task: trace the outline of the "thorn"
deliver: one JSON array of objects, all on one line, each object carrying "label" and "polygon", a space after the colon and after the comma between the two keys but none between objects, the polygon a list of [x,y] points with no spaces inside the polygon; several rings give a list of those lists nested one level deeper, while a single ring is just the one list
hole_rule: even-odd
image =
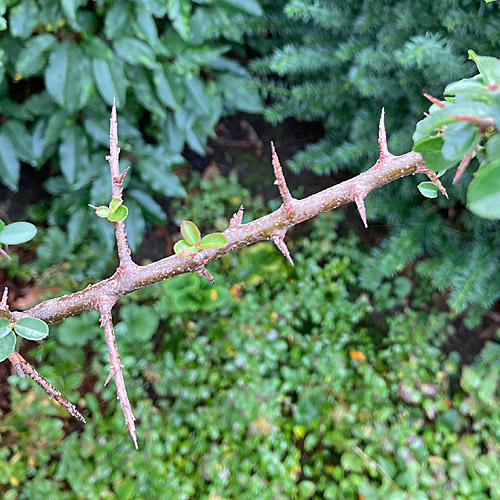
[{"label": "thorn", "polygon": [[416,173],[422,173],[426,175],[438,188],[443,195],[448,199],[449,199],[448,195],[446,190],[440,181],[437,175],[434,171],[429,170],[425,165],[419,165],[418,167],[417,165]]},{"label": "thorn", "polygon": [[442,108],[445,107],[445,104],[441,101],[438,99],[427,93],[423,93],[423,96],[428,99],[431,103],[435,104],[440,107]]},{"label": "thorn", "polygon": [[284,241],[283,236],[281,236],[276,234],[271,236],[271,239],[278,248],[289,262],[293,267],[294,263],[289,251]]},{"label": "thorn", "polygon": [[463,157],[458,167],[452,182],[453,186],[454,185],[458,182],[461,177],[469,164],[472,158],[472,153],[473,151],[471,150]]},{"label": "thorn", "polygon": [[[123,180],[125,177],[130,168],[131,167],[128,167],[119,175],[117,183],[122,184]],[[118,153],[119,153],[121,149],[119,147],[118,149]]]},{"label": "thorn", "polygon": [[213,284],[215,284],[215,281],[213,277],[205,267],[206,266],[201,266],[197,271],[196,269],[196,273],[205,278]]},{"label": "thorn", "polygon": [[276,180],[275,180],[274,184],[278,186],[283,202],[283,207],[289,211],[292,209],[293,202],[293,198],[288,189],[278,157],[273,142],[271,141],[272,158],[272,162],[275,176]]},{"label": "thorn", "polygon": [[229,227],[235,227],[241,225],[243,216],[244,208],[242,204],[239,209],[231,218],[229,222]]},{"label": "thorn", "polygon": [[0,302],[0,309],[8,311],[9,309],[7,302],[8,298],[8,287],[5,287],[3,292],[1,301]]},{"label": "thorn", "polygon": [[354,197],[354,200],[357,206],[360,215],[366,229],[368,227],[367,222],[366,215],[366,211],[364,203],[364,198],[361,194],[357,193],[356,193]]},{"label": "thorn", "polygon": [[106,387],[110,381],[122,367],[124,366],[120,364],[118,368],[118,366],[114,366],[110,367],[109,373],[105,382],[104,383],[104,387]]},{"label": "thorn", "polygon": [[378,140],[380,152],[380,160],[382,160],[386,157],[390,155],[388,150],[386,133],[385,124],[385,109],[383,106],[379,123],[379,135]]}]

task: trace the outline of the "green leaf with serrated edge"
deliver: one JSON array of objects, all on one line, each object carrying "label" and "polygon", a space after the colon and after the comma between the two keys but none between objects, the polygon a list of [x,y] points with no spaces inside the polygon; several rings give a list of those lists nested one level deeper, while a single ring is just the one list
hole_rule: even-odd
[{"label": "green leaf with serrated edge", "polygon": [[436,198],[437,196],[437,191],[438,189],[436,185],[432,182],[427,181],[425,182],[421,182],[417,187],[422,195],[425,197],[430,198]]},{"label": "green leaf with serrated edge", "polygon": [[3,230],[0,234],[0,244],[14,245],[24,243],[32,239],[36,235],[37,231],[36,227],[32,224],[27,222],[16,222],[5,226]]},{"label": "green leaf with serrated edge", "polygon": [[198,249],[194,246],[189,245],[185,240],[179,240],[174,246],[174,251],[177,255],[184,256],[189,256],[191,252],[192,253],[197,253]]},{"label": "green leaf with serrated edge", "polygon": [[129,199],[127,203],[128,207],[128,215],[125,221],[125,226],[128,242],[130,247],[133,252],[138,249],[144,237],[146,226],[143,214],[138,204],[133,200]]},{"label": "green leaf with serrated edge", "polygon": [[109,210],[111,214],[114,214],[117,210],[123,203],[123,200],[122,200],[118,198],[113,198],[109,204]]},{"label": "green leaf with serrated edge", "polygon": [[0,339],[5,336],[11,331],[11,327],[10,323],[8,319],[4,317],[0,317]]},{"label": "green leaf with serrated edge", "polygon": [[479,169],[474,175],[475,177],[468,187],[467,196],[467,207],[470,211],[479,216],[488,219],[500,219],[500,160],[496,160],[485,167]]},{"label": "green leaf with serrated edge", "polygon": [[173,27],[181,37],[186,41],[189,37],[189,21],[191,10],[191,4],[189,0],[169,0],[167,3],[167,8],[168,16],[172,22]]},{"label": "green leaf with serrated edge", "polygon": [[123,70],[123,64],[115,58],[111,60],[95,59],[92,62],[93,76],[99,92],[102,97],[109,105],[113,105],[113,98],[116,98],[116,105],[119,109],[124,105],[127,91],[128,81]]},{"label": "green leaf with serrated edge", "polygon": [[192,222],[187,220],[182,222],[180,229],[183,237],[188,245],[197,245],[200,241],[201,237],[200,232],[196,225]]},{"label": "green leaf with serrated edge", "polygon": [[109,209],[108,207],[104,206],[99,206],[95,211],[97,216],[103,218],[108,218],[109,214],[110,214]]},{"label": "green leaf with serrated edge", "polygon": [[220,248],[227,245],[228,241],[226,236],[221,233],[212,233],[207,235],[202,238],[200,248]]},{"label": "green leaf with serrated edge", "polygon": [[69,22],[72,27],[76,29],[81,29],[77,21],[76,15],[77,9],[78,11],[79,4],[78,0],[61,0],[61,4],[63,11]]},{"label": "green leaf with serrated edge", "polygon": [[142,8],[137,9],[134,23],[133,28],[136,35],[143,40],[148,43],[151,47],[155,46],[158,40],[158,32],[156,24],[152,14],[144,9]]},{"label": "green leaf with serrated edge", "polygon": [[454,167],[459,162],[449,160],[443,157],[441,150],[443,145],[443,140],[441,136],[435,136],[423,139],[415,143],[413,147],[413,151],[421,153],[427,168],[437,172]]},{"label": "green leaf with serrated edge", "polygon": [[444,158],[451,161],[460,161],[463,157],[474,145],[479,135],[478,127],[470,122],[461,121],[448,124],[448,125],[441,136],[444,142],[441,151]]},{"label": "green leaf with serrated edge", "polygon": [[480,73],[485,77],[486,83],[489,83],[500,86],[500,62],[498,58],[489,56],[480,56],[476,54],[473,50],[468,50],[469,59],[473,60],[476,64]]},{"label": "green leaf with serrated edge", "polygon": [[168,75],[163,69],[159,69],[154,71],[153,81],[155,85],[156,89],[156,93],[161,102],[166,106],[174,110],[179,110],[180,108],[179,104],[175,97],[173,90],[170,83],[168,79]]},{"label": "green leaf with serrated edge", "polygon": [[30,145],[31,145],[31,135],[23,123],[16,120],[9,120],[2,125],[2,133],[8,136],[15,149],[17,156],[22,160],[32,165],[36,164]]},{"label": "green leaf with serrated edge", "polygon": [[65,110],[61,109],[55,113],[50,117],[44,132],[44,141],[45,147],[55,142],[59,139],[61,133],[65,126],[68,119],[68,115]]},{"label": "green leaf with serrated edge", "polygon": [[203,114],[210,114],[209,100],[203,81],[198,77],[193,77],[185,79],[185,84],[189,92],[193,98],[196,105],[199,110]]},{"label": "green leaf with serrated edge", "polygon": [[60,163],[60,167],[65,178],[68,184],[72,185],[76,179],[77,168],[81,168],[85,166],[85,160],[88,156],[88,144],[87,139],[80,126],[76,125],[72,125],[63,129],[60,134],[61,140],[59,147]]},{"label": "green leaf with serrated edge", "polygon": [[134,38],[121,38],[113,43],[116,52],[124,61],[134,65],[141,65],[151,69],[157,68],[158,64],[155,60],[155,55],[153,49],[143,42]]},{"label": "green leaf with serrated edge", "polygon": [[136,201],[147,218],[152,219],[156,223],[163,223],[167,221],[167,216],[160,205],[154,200],[152,196],[141,190],[137,189],[129,190],[129,197],[134,199]]},{"label": "green leaf with serrated edge", "polygon": [[14,351],[16,343],[16,337],[12,331],[0,339],[0,362],[4,361]]},{"label": "green leaf with serrated edge", "polygon": [[13,145],[10,139],[4,134],[0,132],[0,181],[12,191],[17,191],[20,174],[20,163]]},{"label": "green leaf with serrated edge", "polygon": [[47,62],[44,53],[50,50],[56,44],[56,38],[50,34],[41,34],[30,39],[18,55],[15,62],[15,72],[23,78],[30,77],[43,69]]},{"label": "green leaf with serrated edge", "polygon": [[4,221],[0,219],[0,232],[2,232],[5,226],[5,225]]},{"label": "green leaf with serrated edge", "polygon": [[17,321],[14,327],[15,332],[20,336],[28,340],[33,340],[35,341],[40,340],[48,336],[49,332],[49,328],[47,324],[43,321],[37,318],[29,317],[23,317]]},{"label": "green leaf with serrated edge", "polygon": [[124,205],[122,205],[118,207],[114,213],[109,213],[108,217],[108,220],[114,222],[121,221],[127,218],[128,212],[128,208]]}]

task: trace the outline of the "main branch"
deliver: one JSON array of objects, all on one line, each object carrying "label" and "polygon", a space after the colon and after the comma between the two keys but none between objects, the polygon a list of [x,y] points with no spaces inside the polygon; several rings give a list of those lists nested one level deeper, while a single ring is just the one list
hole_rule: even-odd
[{"label": "main branch", "polygon": [[[111,277],[75,293],[47,300],[25,311],[10,311],[6,308],[0,308],[0,316],[7,316],[12,322],[27,316],[38,318],[48,323],[52,323],[88,310],[96,310],[100,312],[109,353],[110,367],[110,376],[115,378],[118,396],[124,412],[127,425],[137,447],[134,419],[126,391],[112,324],[111,309],[118,299],[136,290],[183,273],[196,272],[212,281],[212,277],[205,268],[206,264],[242,247],[264,240],[273,241],[292,264],[294,264],[283,239],[288,229],[315,216],[320,213],[354,201],[366,226],[364,199],[370,191],[410,174],[424,173],[446,193],[434,173],[427,170],[419,153],[411,152],[396,157],[388,151],[383,111],[379,127],[380,157],[370,169],[353,178],[301,200],[293,198],[288,189],[278,157],[272,144],[272,161],[277,184],[283,201],[282,206],[273,213],[242,225],[243,207],[229,220],[229,226],[223,233],[229,242],[221,248],[206,248],[191,256],[173,255],[144,266],[139,266],[133,263],[127,243],[124,221],[114,222],[120,262],[119,266]],[[109,159],[111,170],[113,197],[122,199],[122,182],[126,171],[120,174],[118,164],[119,147],[118,149],[116,110],[114,105],[111,118]],[[19,365],[19,358],[15,356],[11,360]]]}]

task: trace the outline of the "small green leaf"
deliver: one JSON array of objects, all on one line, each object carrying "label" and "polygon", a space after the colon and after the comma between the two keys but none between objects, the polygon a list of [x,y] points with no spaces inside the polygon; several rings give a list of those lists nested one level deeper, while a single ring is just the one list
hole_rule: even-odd
[{"label": "small green leaf", "polygon": [[1,338],[0,339],[0,362],[4,361],[14,351],[16,342],[16,338],[15,334],[11,331]]},{"label": "small green leaf", "polygon": [[7,135],[0,133],[0,181],[13,191],[17,191],[20,174],[20,163],[13,145],[10,139]]},{"label": "small green leaf", "polygon": [[0,317],[0,339],[7,335],[11,331],[11,327],[10,323],[8,319],[4,317]]},{"label": "small green leaf", "polygon": [[210,233],[202,238],[200,248],[220,248],[227,245],[228,241],[226,236],[221,233]]},{"label": "small green leaf", "polygon": [[15,245],[24,243],[30,240],[36,235],[37,231],[36,227],[33,224],[25,222],[17,222],[5,226],[0,235],[0,244]]},{"label": "small green leaf", "polygon": [[125,220],[128,214],[128,208],[124,205],[120,205],[113,213],[109,213],[107,217],[109,221],[115,222]]},{"label": "small green leaf", "polygon": [[442,136],[432,136],[420,140],[414,144],[413,151],[421,153],[425,164],[429,169],[438,172],[453,167],[457,164],[459,160],[450,160],[443,157],[442,150],[443,144],[444,142]]},{"label": "small green leaf", "polygon": [[118,198],[113,198],[110,203],[109,206],[109,210],[111,214],[114,214],[117,210],[123,203],[123,200],[122,200]]},{"label": "small green leaf", "polygon": [[186,241],[188,245],[197,245],[200,241],[201,237],[200,232],[196,225],[192,222],[187,220],[182,222],[180,230],[182,235]]},{"label": "small green leaf", "polygon": [[436,185],[432,182],[426,181],[428,182],[421,182],[417,187],[422,195],[425,197],[430,198],[436,198],[437,196],[437,191],[438,189]]},{"label": "small green leaf", "polygon": [[154,51],[147,45],[143,42],[134,38],[122,38],[113,43],[116,52],[124,61],[134,65],[141,65],[151,69],[154,69],[158,67],[158,63],[156,63]]},{"label": "small green leaf", "polygon": [[188,256],[193,253],[197,253],[198,249],[194,246],[189,245],[185,240],[179,240],[174,246],[174,252],[178,255],[187,257]]},{"label": "small green leaf", "polygon": [[109,214],[110,214],[109,209],[108,207],[104,206],[100,206],[96,208],[96,212],[95,210],[97,216],[103,218],[108,218]]},{"label": "small green leaf", "polygon": [[49,328],[47,324],[43,321],[37,318],[29,317],[23,317],[17,321],[14,327],[15,332],[20,336],[26,339],[31,340],[40,340],[46,337],[49,333]]},{"label": "small green leaf", "polygon": [[472,50],[468,50],[469,58],[475,62],[480,72],[486,80],[486,84],[491,83],[500,86],[500,62],[498,58],[489,56],[479,56]]}]

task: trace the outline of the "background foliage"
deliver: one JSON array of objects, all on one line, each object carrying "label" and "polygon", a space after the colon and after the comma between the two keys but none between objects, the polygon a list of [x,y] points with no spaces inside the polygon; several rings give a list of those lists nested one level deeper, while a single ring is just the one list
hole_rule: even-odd
[{"label": "background foliage", "polygon": [[[262,499],[355,498],[358,494],[367,499],[500,499],[498,342],[488,344],[479,363],[461,370],[458,353],[444,355],[438,346],[454,331],[446,315],[428,308],[434,299],[432,291],[412,275],[390,279],[390,286],[372,294],[363,292],[360,274],[366,250],[354,234],[338,239],[339,213],[327,213],[314,219],[309,237],[298,238],[292,248],[297,267],[291,268],[270,243],[261,243],[210,264],[217,284],[213,286],[196,275],[183,275],[131,295],[123,303],[116,319],[117,338],[126,368],[129,392],[139,420],[139,453],[128,440],[113,388],[103,388],[107,355],[94,312],[65,320],[34,355],[42,362],[41,371],[72,399],[77,400],[89,419],[86,426],[75,423],[28,381],[12,376],[14,411],[3,417],[0,432],[10,447],[1,449],[0,482],[4,499],[43,498],[161,498]],[[206,183],[186,216],[194,220],[213,210],[212,197],[220,201],[228,191],[235,195],[233,202],[224,202],[225,211],[232,212],[242,200],[252,209],[247,193],[232,180],[218,177]]]},{"label": "background foliage", "polygon": [[[288,117],[321,122],[325,136],[298,153],[290,164],[296,170],[308,169],[321,174],[334,173],[342,169],[357,174],[377,159],[377,125],[381,108],[385,105],[389,148],[396,155],[412,149],[412,134],[428,103],[421,95],[424,91],[440,98],[446,85],[475,73],[474,64],[466,61],[469,48],[482,55],[498,57],[500,20],[498,4],[481,1],[410,2],[348,2],[341,4],[323,1],[289,0],[272,25],[281,38],[271,54],[253,65],[263,83],[262,88],[272,96],[273,104],[265,109],[265,116],[276,123]],[[414,179],[404,179],[367,199],[367,214],[373,220],[382,220],[393,226],[390,235],[381,248],[374,249],[373,258],[366,268],[367,281],[374,290],[388,277],[401,270],[411,261],[425,259],[419,267],[421,279],[430,280],[439,290],[450,290],[449,306],[457,312],[466,312],[468,326],[476,326],[485,312],[500,296],[500,283],[492,278],[500,271],[499,234],[498,224],[480,220],[463,210],[466,202],[466,186],[472,178],[467,172],[458,185],[451,188],[452,173],[441,178],[451,199],[439,198],[426,203],[417,192]]]}]

